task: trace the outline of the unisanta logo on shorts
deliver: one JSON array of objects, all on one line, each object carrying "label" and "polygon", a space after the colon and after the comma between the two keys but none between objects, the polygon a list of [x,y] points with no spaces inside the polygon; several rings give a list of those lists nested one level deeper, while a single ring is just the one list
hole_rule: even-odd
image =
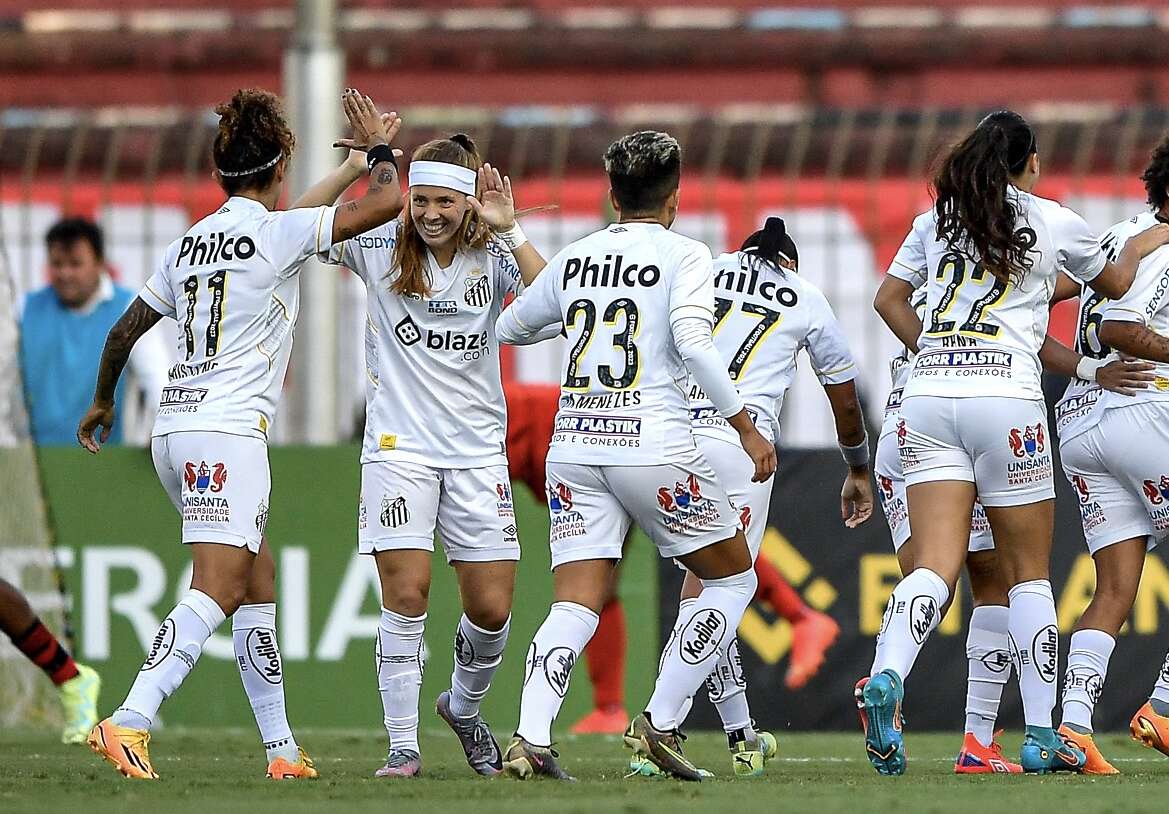
[{"label": "unisanta logo on shorts", "polygon": [[921,645],[934,626],[938,615],[938,609],[935,600],[930,596],[918,595],[910,602],[909,623],[911,632],[916,642]]},{"label": "unisanta logo on shorts", "polygon": [[1169,497],[1169,475],[1163,475],[1156,481],[1149,479],[1143,481],[1143,491],[1145,496],[1152,505],[1159,505],[1165,502]]},{"label": "unisanta logo on shorts", "polygon": [[885,502],[892,499],[894,492],[892,479],[886,476],[878,475],[878,480],[883,502]]},{"label": "unisanta logo on shorts", "polygon": [[1044,427],[1041,422],[1034,425],[1026,425],[1022,428],[1012,428],[1009,433],[1009,443],[1012,453],[1016,458],[1035,457],[1045,452],[1045,440]]},{"label": "unisanta logo on shorts", "polygon": [[1086,504],[1091,500],[1089,488],[1085,479],[1081,476],[1077,475],[1073,475],[1070,479],[1073,487],[1077,493],[1080,504]]},{"label": "unisanta logo on shorts", "polygon": [[660,507],[669,514],[681,509],[685,509],[703,500],[698,479],[694,474],[689,474],[685,487],[681,482],[676,482],[672,490],[664,486],[659,489],[657,495]]},{"label": "unisanta logo on shorts", "polygon": [[228,474],[226,466],[222,463],[215,463],[209,468],[205,461],[201,461],[197,467],[193,462],[187,461],[184,468],[184,481],[188,492],[196,491],[200,494],[206,493],[209,488],[212,493],[221,492],[226,484]]},{"label": "unisanta logo on shorts", "polygon": [[167,616],[163,621],[153,640],[148,654],[143,665],[143,670],[149,670],[158,666],[173,649],[175,637],[175,625],[172,619]]},{"label": "unisanta logo on shorts", "polygon": [[279,684],[282,679],[281,662],[279,648],[273,631],[260,628],[249,630],[246,639],[246,650],[252,668],[267,682],[271,684]]},{"label": "unisanta logo on shorts", "polygon": [[560,483],[552,484],[547,487],[548,495],[548,504],[550,509],[554,514],[558,514],[572,510],[573,506],[572,494],[571,490],[566,484]]},{"label": "unisanta logo on shorts", "polygon": [[1057,631],[1055,625],[1048,625],[1039,631],[1034,637],[1032,651],[1037,671],[1042,679],[1048,683],[1053,683],[1057,677],[1058,645]]},{"label": "unisanta logo on shorts", "polygon": [[906,424],[904,419],[899,419],[897,425],[896,434],[898,446],[900,448],[906,446],[907,436],[907,431]]},{"label": "unisanta logo on shorts", "polygon": [[741,509],[739,518],[741,529],[745,532],[750,528],[752,517],[750,506],[745,506]]},{"label": "unisanta logo on shorts", "polygon": [[545,676],[549,684],[559,697],[563,698],[567,691],[571,671],[575,663],[576,654],[569,648],[565,647],[554,647],[547,653],[543,664]]},{"label": "unisanta logo on shorts", "polygon": [[497,515],[500,517],[514,517],[514,505],[512,493],[510,485],[502,482],[497,482],[495,487],[497,495]]},{"label": "unisanta logo on shorts", "polygon": [[716,609],[709,609],[695,614],[683,629],[679,639],[679,651],[683,661],[692,665],[697,664],[716,653],[727,631],[726,617]]}]

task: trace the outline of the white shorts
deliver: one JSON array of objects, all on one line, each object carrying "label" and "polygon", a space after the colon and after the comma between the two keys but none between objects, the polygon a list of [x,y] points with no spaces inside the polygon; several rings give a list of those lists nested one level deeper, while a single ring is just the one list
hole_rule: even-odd
[{"label": "white shorts", "polygon": [[[879,437],[875,458],[874,467],[882,509],[889,527],[895,550],[899,551],[911,535],[905,481],[902,476],[896,432],[889,432]],[[976,499],[971,520],[971,529],[968,551],[975,552],[995,549],[988,520],[981,502]]]},{"label": "white shorts", "polygon": [[1169,534],[1169,433],[1165,426],[1169,415],[1169,404],[1144,402],[1104,411],[1096,425],[1061,444],[1061,460],[1064,471],[1077,496],[1086,541],[1091,554],[1115,543],[1147,536],[1149,549]]},{"label": "white shorts", "polygon": [[904,398],[896,434],[902,468],[907,486],[930,482],[954,480],[974,483],[983,506],[998,507],[1024,505],[1054,498],[1053,466],[1045,403],[1041,400],[999,397],[977,397],[959,398],[923,395]]},{"label": "white shorts", "polygon": [[411,549],[433,551],[436,527],[448,561],[488,562],[520,559],[520,550],[507,465],[499,465],[466,469],[441,469],[406,461],[362,463],[358,523],[359,553],[366,554],[389,550]]},{"label": "white shorts", "polygon": [[624,538],[633,521],[651,538],[664,558],[680,557],[733,536],[739,528],[738,515],[709,464],[696,449],[690,456],[675,463],[649,466],[601,466],[548,461],[546,465],[546,486],[549,497],[551,568],[570,562],[594,559],[621,559]]},{"label": "white shorts", "polygon": [[744,531],[753,561],[758,557],[768,522],[774,476],[761,483],[751,481],[755,471],[755,465],[739,443],[696,433],[695,438],[699,450],[713,469],[719,482],[724,486],[732,506],[738,510],[739,525]]},{"label": "white shorts", "polygon": [[214,432],[177,432],[152,438],[151,449],[156,472],[168,496],[182,517],[182,542],[223,544],[246,548],[255,554],[259,550],[267,520],[270,494],[270,474],[266,442],[258,438]]}]

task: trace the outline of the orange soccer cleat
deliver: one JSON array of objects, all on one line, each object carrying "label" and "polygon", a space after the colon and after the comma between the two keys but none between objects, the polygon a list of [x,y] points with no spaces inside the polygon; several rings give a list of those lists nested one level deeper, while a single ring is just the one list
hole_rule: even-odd
[{"label": "orange soccer cleat", "polygon": [[1003,756],[1002,749],[996,739],[999,733],[995,733],[995,739],[990,746],[983,746],[972,733],[966,733],[962,748],[955,761],[954,774],[1013,773],[1023,773],[1022,765],[1006,760]]},{"label": "orange soccer cleat", "polygon": [[1102,754],[1097,746],[1091,733],[1080,733],[1065,725],[1061,725],[1057,730],[1058,734],[1084,753],[1086,759],[1081,774],[1104,775],[1116,775],[1121,773]]},{"label": "orange soccer cleat", "polygon": [[1155,749],[1165,755],[1169,756],[1169,717],[1160,715],[1153,710],[1151,703],[1146,702],[1137,712],[1131,720],[1130,727],[1132,738],[1147,747]]},{"label": "orange soccer cleat", "polygon": [[88,744],[95,752],[113,765],[125,777],[135,779],[159,779],[159,775],[153,770],[148,751],[150,732],[115,725],[109,717],[96,725],[90,732],[87,739]]},{"label": "orange soccer cleat", "polygon": [[294,764],[282,757],[277,757],[270,762],[267,771],[266,778],[278,780],[313,779],[318,778],[318,773],[312,761],[302,748],[298,747],[298,759]]},{"label": "orange soccer cleat", "polygon": [[824,662],[826,652],[835,642],[839,634],[840,627],[830,616],[808,608],[803,618],[793,624],[791,656],[788,670],[785,677],[785,684],[788,689],[797,690],[803,687],[818,673]]},{"label": "orange soccer cleat", "polygon": [[575,723],[570,729],[571,733],[575,735],[604,734],[623,734],[627,727],[629,719],[624,708],[620,707],[604,707],[595,709]]}]

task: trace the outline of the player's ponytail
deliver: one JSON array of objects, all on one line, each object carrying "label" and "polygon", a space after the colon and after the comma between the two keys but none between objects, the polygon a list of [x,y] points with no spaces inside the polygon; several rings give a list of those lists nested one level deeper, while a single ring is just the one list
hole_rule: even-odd
[{"label": "player's ponytail", "polygon": [[1018,212],[1016,197],[1009,192],[1012,179],[1025,171],[1031,155],[1037,152],[1034,132],[1023,117],[1012,111],[1003,110],[989,115],[972,132],[945,155],[932,181],[937,221],[937,237],[955,251],[976,255],[986,270],[1003,282],[1018,281],[1034,264],[1028,252],[1030,243],[1017,239],[1015,233]]},{"label": "player's ponytail", "polygon": [[787,232],[784,219],[776,217],[768,217],[763,229],[756,231],[743,242],[739,250],[748,256],[748,263],[762,263],[783,275],[787,267],[784,261],[798,267],[798,252],[794,241]]},{"label": "player's ponytail", "polygon": [[[430,282],[426,261],[427,246],[415,227],[408,205],[406,213],[402,217],[401,235],[395,246],[391,270],[398,269],[398,274],[391,284],[391,290],[396,294],[410,296],[427,296],[430,292]],[[483,163],[475,144],[467,134],[458,133],[450,137],[427,142],[415,150],[411,157],[411,161],[434,161],[452,164],[477,171]],[[490,237],[490,230],[469,206],[462,227],[456,234],[456,251],[466,248],[485,248]],[[476,182],[476,194],[480,192]]]},{"label": "player's ponytail", "polygon": [[280,99],[276,95],[260,89],[240,89],[229,100],[216,106],[215,113],[220,117],[212,149],[212,158],[219,175],[219,182],[229,196],[245,190],[265,190],[275,181],[278,162],[290,160],[295,144],[295,139],[285,120]]}]

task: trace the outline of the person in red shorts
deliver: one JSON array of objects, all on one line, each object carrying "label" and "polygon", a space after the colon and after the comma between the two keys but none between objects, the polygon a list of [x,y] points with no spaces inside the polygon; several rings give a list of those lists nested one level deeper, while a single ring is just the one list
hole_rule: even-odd
[{"label": "person in red shorts", "polygon": [[[620,573],[619,567],[615,572],[610,597],[602,610],[597,630],[585,650],[587,670],[593,690],[593,710],[573,725],[571,731],[575,734],[621,734],[629,723],[624,703],[625,657],[627,642],[625,615],[617,590]],[[508,418],[507,452],[512,479],[526,484],[539,499],[546,501],[544,465],[552,435],[559,394],[559,385],[510,381],[504,387]],[[809,607],[766,557],[758,557],[754,565],[759,585],[754,599],[766,604],[793,626],[792,650],[784,685],[796,691],[806,685],[821,669],[827,651],[839,636],[839,626],[830,616]]]}]

